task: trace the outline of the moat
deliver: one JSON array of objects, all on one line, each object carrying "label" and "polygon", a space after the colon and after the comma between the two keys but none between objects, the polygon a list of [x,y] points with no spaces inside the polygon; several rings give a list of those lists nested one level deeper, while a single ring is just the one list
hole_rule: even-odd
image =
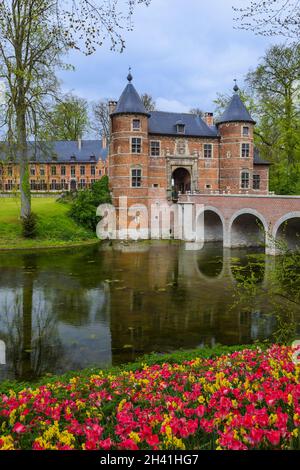
[{"label": "moat", "polygon": [[[277,258],[265,256],[260,248],[223,249],[222,244],[209,243],[200,251],[188,251],[184,242],[166,242],[115,243],[62,251],[0,253],[0,339],[6,344],[6,365],[0,365],[0,381],[6,378],[31,379],[46,373],[60,373],[92,366],[110,366],[134,360],[145,353],[156,352],[170,352],[181,348],[186,349],[218,344],[230,345],[251,343],[269,338],[278,328],[278,318],[273,313],[269,301],[268,278],[276,268]],[[265,286],[260,296],[244,303],[237,300],[239,267],[245,267],[246,278],[249,262],[255,266],[256,283]],[[300,312],[298,306],[293,305],[293,317],[300,334]],[[292,308],[286,298],[286,309]],[[253,276],[253,268],[248,271],[248,276]]]}]

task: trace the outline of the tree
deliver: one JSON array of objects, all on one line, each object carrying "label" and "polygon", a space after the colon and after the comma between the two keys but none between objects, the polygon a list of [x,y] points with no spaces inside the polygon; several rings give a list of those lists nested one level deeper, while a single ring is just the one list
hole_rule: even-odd
[{"label": "tree", "polygon": [[258,129],[261,139],[260,146],[263,152],[267,152],[274,164],[271,169],[271,186],[279,193],[299,191],[300,133],[300,111],[299,107],[300,85],[300,44],[278,45],[270,47],[256,69],[248,73],[246,81],[254,96],[257,104],[257,113],[259,117]]},{"label": "tree", "polygon": [[275,262],[272,270],[269,269],[265,274],[265,261],[258,258],[253,258],[252,254],[247,257],[247,264],[233,263],[232,270],[236,283],[233,295],[233,301],[232,309],[238,309],[240,313],[249,314],[249,306],[260,311],[261,299],[264,299],[264,313],[272,316],[275,320],[275,327],[270,338],[263,341],[281,344],[287,344],[295,339],[297,328],[297,320],[300,310],[300,252],[299,247],[292,251],[288,249],[287,240],[276,240],[276,245],[281,254]]},{"label": "tree", "polygon": [[6,85],[6,103],[2,125],[7,128],[8,150],[11,158],[17,156],[20,170],[21,217],[27,217],[31,211],[28,163],[28,153],[27,142],[28,136],[36,131],[38,121],[43,113],[44,109],[43,105],[45,97],[56,93],[57,83],[55,76],[55,68],[60,65],[60,54],[63,49],[58,43],[55,25],[48,19],[54,15],[53,3],[44,0],[4,0],[0,5],[0,77]]},{"label": "tree", "polygon": [[151,95],[147,93],[143,93],[141,96],[141,99],[145,107],[148,112],[156,111],[156,103]]},{"label": "tree", "polygon": [[96,214],[96,209],[100,204],[111,203],[111,198],[110,194],[108,176],[103,176],[100,180],[94,183],[91,188],[80,191],[76,194],[69,210],[69,214],[76,222],[89,229],[95,231],[97,225],[100,219]]},{"label": "tree", "polygon": [[26,217],[30,214],[31,208],[28,166],[28,150],[27,141],[29,136],[36,130],[38,122],[45,110],[42,105],[47,95],[55,96],[55,87],[57,83],[55,77],[56,68],[61,64],[60,60],[63,53],[70,49],[76,49],[88,55],[92,53],[108,39],[112,49],[122,51],[126,45],[121,34],[125,27],[132,29],[131,19],[135,6],[142,3],[148,5],[151,0],[130,0],[126,3],[128,8],[124,14],[124,4],[116,0],[73,0],[69,2],[62,0],[1,0],[0,7],[0,78],[5,80],[7,88],[7,103],[4,124],[8,129],[7,138],[12,154],[17,154],[20,168],[21,217]]},{"label": "tree", "polygon": [[88,102],[84,99],[70,94],[65,96],[63,100],[55,104],[52,111],[50,111],[49,116],[41,133],[42,140],[77,140],[83,137],[83,136],[89,127],[88,108]]},{"label": "tree", "polygon": [[199,108],[191,108],[189,112],[194,115],[202,117],[204,116],[204,114],[203,110],[202,110]]},{"label": "tree", "polygon": [[92,127],[98,136],[106,137],[107,141],[109,141],[110,133],[110,127],[109,104],[109,100],[105,99],[93,104],[92,108],[93,118],[93,122]]},{"label": "tree", "polygon": [[234,7],[234,11],[238,14],[235,19],[239,24],[239,28],[252,31],[256,34],[261,34],[265,36],[282,35],[294,39],[299,38],[300,30],[300,5],[299,0],[249,0],[249,6],[245,8]]},{"label": "tree", "polygon": [[[300,109],[299,105],[300,87],[300,47],[298,43],[289,45],[277,45],[269,48],[256,68],[248,73],[246,77],[246,83],[247,89],[239,91],[241,98],[257,123],[254,130],[255,144],[259,149],[262,158],[274,163],[270,169],[270,189],[280,194],[300,193],[299,174],[300,150]],[[217,107],[217,114],[221,114],[230,100],[231,95],[219,95],[216,101]]]}]

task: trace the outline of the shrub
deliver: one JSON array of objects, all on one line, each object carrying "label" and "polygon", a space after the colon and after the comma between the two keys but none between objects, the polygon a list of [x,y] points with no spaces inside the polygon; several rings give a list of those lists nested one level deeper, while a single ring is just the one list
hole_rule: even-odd
[{"label": "shrub", "polygon": [[34,239],[37,235],[37,215],[32,212],[30,214],[22,218],[22,234],[24,238]]},{"label": "shrub", "polygon": [[95,230],[98,223],[100,219],[96,214],[96,210],[99,205],[105,203],[110,203],[111,201],[108,178],[106,175],[102,179],[96,182],[92,185],[91,189],[87,189],[79,191],[76,195],[71,205],[69,212],[70,217],[83,226],[92,230]]}]

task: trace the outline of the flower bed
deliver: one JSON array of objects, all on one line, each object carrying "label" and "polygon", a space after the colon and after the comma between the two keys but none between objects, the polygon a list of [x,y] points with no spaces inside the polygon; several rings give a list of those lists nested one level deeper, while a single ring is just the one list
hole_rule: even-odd
[{"label": "flower bed", "polygon": [[292,351],[290,347],[274,346],[266,351],[248,349],[212,359],[196,359],[178,364],[147,365],[136,371],[125,371],[115,375],[104,372],[88,377],[74,377],[66,383],[60,382],[52,383],[33,389],[27,388],[19,392],[0,395],[0,449],[33,449],[37,450],[54,449],[62,450],[67,449],[125,449],[129,450],[144,449],[231,449],[235,450],[258,449],[280,449],[299,448],[300,404],[300,366],[295,366],[292,360]]}]

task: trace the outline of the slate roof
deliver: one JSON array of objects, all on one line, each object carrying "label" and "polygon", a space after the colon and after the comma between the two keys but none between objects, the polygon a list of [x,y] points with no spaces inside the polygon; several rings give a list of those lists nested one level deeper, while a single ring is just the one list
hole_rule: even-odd
[{"label": "slate roof", "polygon": [[252,118],[246,107],[242,101],[238,93],[235,93],[231,99],[227,107],[224,112],[218,120],[217,124],[229,122],[247,122],[255,124],[255,122]]},{"label": "slate roof", "polygon": [[187,136],[202,137],[218,137],[217,129],[213,126],[208,126],[201,118],[201,117],[193,114],[183,113],[179,113],[156,111],[150,112],[149,125],[149,134],[176,135],[180,135],[177,132],[177,124],[180,123],[185,125],[185,132],[183,135]]},{"label": "slate roof", "polygon": [[138,114],[149,115],[141,99],[134,86],[129,82],[125,88],[118,102],[115,110],[111,115],[122,114]]},{"label": "slate roof", "polygon": [[254,165],[271,165],[271,163],[267,161],[262,159],[260,156],[259,150],[258,148],[254,148]]},{"label": "slate roof", "polygon": [[[60,163],[66,163],[75,162],[88,163],[92,161],[106,160],[108,153],[108,148],[102,148],[102,140],[81,140],[81,149],[79,149],[78,141],[65,141],[43,142],[34,143],[29,141],[29,146],[30,158],[32,161],[45,162],[45,163],[53,161]],[[0,159],[4,160],[8,158],[8,152],[5,152],[5,147],[8,143],[0,143]]]}]

